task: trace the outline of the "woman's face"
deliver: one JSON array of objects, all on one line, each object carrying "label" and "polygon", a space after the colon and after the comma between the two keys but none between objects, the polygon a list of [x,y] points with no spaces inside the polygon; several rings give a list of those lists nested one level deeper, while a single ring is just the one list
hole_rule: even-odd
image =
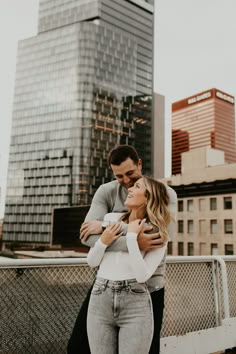
[{"label": "woman's face", "polygon": [[126,199],[125,204],[128,208],[133,209],[139,208],[142,206],[146,206],[147,202],[146,193],[146,189],[143,180],[143,178],[141,178],[135,182],[134,186],[129,188],[128,191],[128,195]]}]

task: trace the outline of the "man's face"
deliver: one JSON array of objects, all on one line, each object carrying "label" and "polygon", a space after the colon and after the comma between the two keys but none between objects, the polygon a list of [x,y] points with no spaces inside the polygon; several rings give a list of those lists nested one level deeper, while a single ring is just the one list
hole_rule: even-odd
[{"label": "man's face", "polygon": [[139,160],[137,166],[132,159],[128,158],[119,165],[115,165],[111,164],[111,168],[115,177],[119,183],[128,189],[129,188],[133,186],[137,179],[139,179],[142,175],[142,171],[141,173],[142,167],[142,162],[143,161]]}]

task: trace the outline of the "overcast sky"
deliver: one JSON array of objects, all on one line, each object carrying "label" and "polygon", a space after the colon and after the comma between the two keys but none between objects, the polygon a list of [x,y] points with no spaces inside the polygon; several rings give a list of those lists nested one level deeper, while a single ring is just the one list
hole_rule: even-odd
[{"label": "overcast sky", "polygon": [[[167,127],[170,127],[170,121],[171,103],[210,88],[215,87],[236,97],[236,0],[155,0],[156,6],[155,43],[155,53],[154,90],[166,97],[166,112],[168,123]],[[0,164],[0,185],[2,189],[0,212],[2,218],[5,191],[10,135],[11,118],[17,46],[18,40],[36,35],[37,31],[38,0],[0,0],[0,46],[1,50],[0,65],[0,150],[1,157]],[[168,163],[170,163],[169,149],[167,147]],[[167,176],[171,168],[167,167]]]}]

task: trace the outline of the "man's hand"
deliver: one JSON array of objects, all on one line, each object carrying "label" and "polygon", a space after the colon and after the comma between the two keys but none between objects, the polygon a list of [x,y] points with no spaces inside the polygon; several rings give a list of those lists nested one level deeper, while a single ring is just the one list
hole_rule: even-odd
[{"label": "man's hand", "polygon": [[96,220],[92,220],[94,221],[88,221],[83,223],[80,229],[80,238],[86,241],[87,238],[91,235],[98,235],[102,233],[103,232],[102,225],[102,221]]},{"label": "man's hand", "polygon": [[164,238],[158,233],[149,234],[151,233],[144,233],[153,229],[153,227],[151,226],[144,226],[142,230],[139,234],[137,240],[140,250],[145,251],[150,251],[150,250],[163,247],[165,244]]}]

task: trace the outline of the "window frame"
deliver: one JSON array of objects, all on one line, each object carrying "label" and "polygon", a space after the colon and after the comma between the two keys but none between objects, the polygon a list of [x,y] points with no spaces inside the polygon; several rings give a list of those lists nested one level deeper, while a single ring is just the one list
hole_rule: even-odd
[{"label": "window frame", "polygon": [[[224,233],[227,234],[233,234],[233,220],[231,219],[224,219]],[[228,228],[230,224],[231,228],[228,232],[227,228],[227,226]],[[230,222],[229,224],[227,223]]]}]

